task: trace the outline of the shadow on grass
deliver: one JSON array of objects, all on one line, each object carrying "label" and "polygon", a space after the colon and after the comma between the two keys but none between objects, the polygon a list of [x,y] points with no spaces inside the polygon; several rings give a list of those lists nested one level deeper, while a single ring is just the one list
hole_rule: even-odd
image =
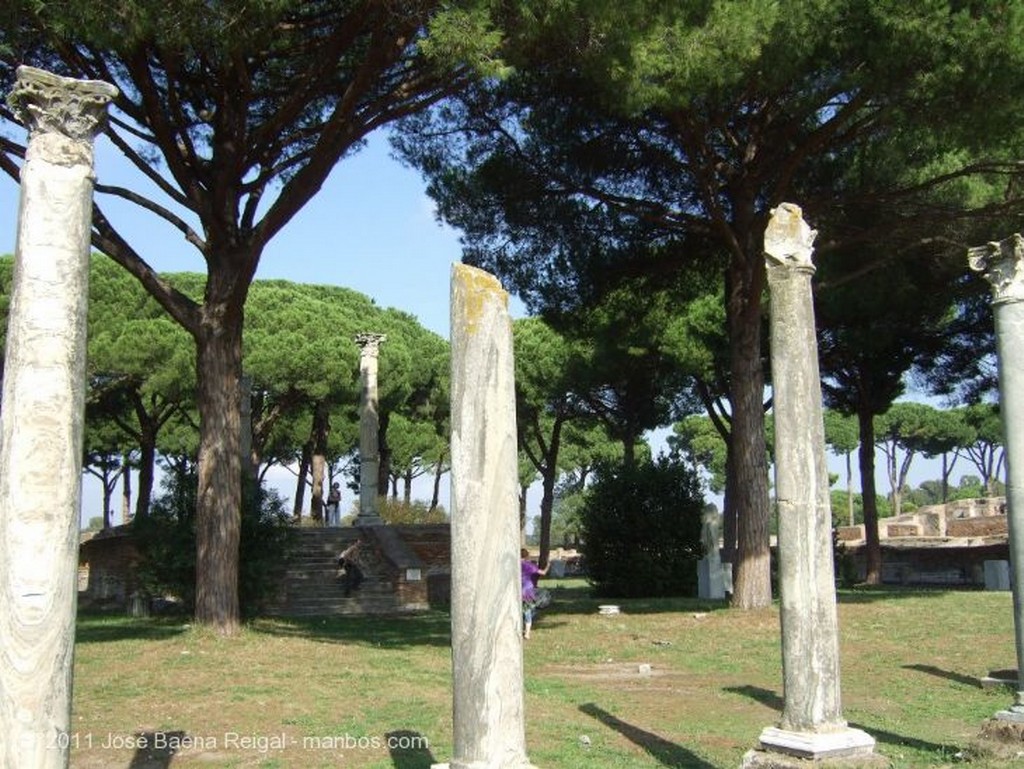
[{"label": "shadow on grass", "polygon": [[955,589],[946,588],[886,586],[861,585],[851,588],[844,588],[837,591],[837,599],[840,604],[860,604],[911,598],[940,598],[951,592],[975,592],[974,589],[966,587]]},{"label": "shadow on grass", "polygon": [[593,703],[587,703],[580,706],[580,711],[623,735],[632,742],[643,749],[663,766],[698,769],[713,769],[714,765],[703,760],[687,749],[640,728],[621,720]]},{"label": "shadow on grass", "polygon": [[254,619],[248,625],[253,632],[274,636],[311,639],[327,643],[340,643],[370,646],[377,648],[399,648],[415,646],[450,647],[450,615],[446,612],[430,611],[420,614],[396,616],[362,615],[319,617],[280,617]]},{"label": "shadow on grass", "polygon": [[[959,746],[941,744],[897,734],[862,724],[856,724],[851,722],[848,726],[865,731],[879,743],[894,747],[901,747],[945,757],[952,756],[959,750]],[[739,686],[737,687],[725,687],[724,690],[746,696],[780,713],[784,707],[784,699],[775,692],[757,686]]]},{"label": "shadow on grass", "polygon": [[723,687],[723,691],[738,694],[749,698],[781,714],[784,707],[784,699],[776,692],[755,686],[747,685],[735,686]]},{"label": "shadow on grass", "polygon": [[952,744],[942,744],[897,734],[876,728],[869,725],[851,722],[849,726],[863,730],[871,736],[880,744],[893,747],[902,747],[926,753],[930,753],[942,758],[943,763],[950,761],[950,757],[960,751],[962,747]]},{"label": "shadow on grass", "polygon": [[397,769],[428,769],[437,762],[428,747],[429,743],[426,737],[415,731],[409,730],[397,730],[387,733],[388,747],[393,766]]},{"label": "shadow on grass", "polygon": [[170,766],[176,751],[187,739],[185,731],[173,731],[171,732],[141,732],[134,735],[137,748],[127,769],[166,769]]},{"label": "shadow on grass", "polygon": [[963,684],[975,688],[981,688],[981,682],[979,679],[959,673],[942,669],[932,665],[920,664],[911,664],[902,666],[904,669],[913,670],[931,675],[940,678]]},{"label": "shadow on grass", "polygon": [[163,640],[179,635],[187,630],[187,624],[180,619],[174,620],[163,618],[136,618],[118,615],[103,615],[79,614],[76,626],[76,644],[112,642],[130,640]]},{"label": "shadow on grass", "polygon": [[728,608],[726,601],[712,601],[683,597],[655,598],[603,598],[595,597],[591,587],[575,579],[565,586],[554,580],[541,584],[551,592],[552,604],[541,611],[550,615],[564,614],[597,614],[599,606],[607,604],[618,605],[623,613],[642,614],[677,612],[699,612],[704,613]]}]

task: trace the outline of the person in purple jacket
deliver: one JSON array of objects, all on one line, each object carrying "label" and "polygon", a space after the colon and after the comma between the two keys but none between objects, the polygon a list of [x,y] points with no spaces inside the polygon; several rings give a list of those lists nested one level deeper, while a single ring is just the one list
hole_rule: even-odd
[{"label": "person in purple jacket", "polygon": [[537,584],[540,577],[547,573],[547,567],[541,569],[529,559],[529,553],[524,547],[521,551],[521,574],[523,617],[523,635],[526,640],[530,638],[533,620],[538,598]]}]

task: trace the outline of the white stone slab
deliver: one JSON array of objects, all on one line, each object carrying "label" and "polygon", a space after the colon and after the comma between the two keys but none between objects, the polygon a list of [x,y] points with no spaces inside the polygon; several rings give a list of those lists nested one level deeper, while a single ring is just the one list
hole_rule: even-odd
[{"label": "white stone slab", "polygon": [[762,748],[781,752],[798,757],[811,759],[836,758],[872,754],[876,741],[867,733],[859,729],[849,728],[831,732],[799,732],[780,729],[776,727],[767,727],[762,732],[759,739]]}]

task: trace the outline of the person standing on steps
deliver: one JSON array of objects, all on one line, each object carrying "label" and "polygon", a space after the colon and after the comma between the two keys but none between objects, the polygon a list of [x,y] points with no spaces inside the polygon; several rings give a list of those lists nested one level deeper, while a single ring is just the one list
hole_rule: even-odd
[{"label": "person standing on steps", "polygon": [[358,539],[339,555],[337,560],[340,574],[343,580],[344,595],[349,598],[353,592],[358,589],[364,577],[359,561],[359,552],[362,542]]},{"label": "person standing on steps", "polygon": [[327,526],[332,527],[336,527],[340,526],[340,505],[341,497],[340,486],[338,482],[334,482],[331,486],[327,499]]}]

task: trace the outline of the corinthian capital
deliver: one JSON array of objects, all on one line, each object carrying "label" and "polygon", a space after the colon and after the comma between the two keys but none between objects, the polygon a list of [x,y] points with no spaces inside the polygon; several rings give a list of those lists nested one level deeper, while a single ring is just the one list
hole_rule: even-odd
[{"label": "corinthian capital", "polygon": [[101,81],[79,80],[59,76],[37,68],[21,66],[16,70],[16,83],[7,98],[8,104],[15,110],[29,131],[30,140],[44,134],[56,134],[76,142],[91,144],[105,124],[108,104],[119,93],[113,85]]},{"label": "corinthian capital", "polygon": [[1024,270],[1021,263],[1024,258],[1024,238],[1018,233],[1001,241],[991,242],[983,246],[973,247],[968,250],[968,260],[971,269],[982,274],[992,287],[993,303],[1001,303],[1018,302],[1024,300]]},{"label": "corinthian capital", "polygon": [[362,355],[376,357],[379,351],[379,345],[386,340],[386,335],[377,333],[360,333],[355,336],[354,340],[362,351]]}]

